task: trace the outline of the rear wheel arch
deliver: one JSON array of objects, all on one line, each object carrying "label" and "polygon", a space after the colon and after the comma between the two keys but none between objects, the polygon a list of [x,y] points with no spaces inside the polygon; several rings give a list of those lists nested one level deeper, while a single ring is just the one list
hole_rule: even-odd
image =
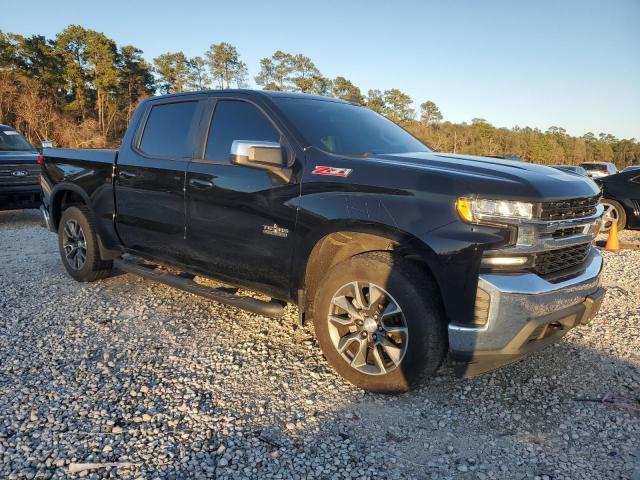
[{"label": "rear wheel arch", "polygon": [[57,231],[61,217],[64,211],[71,206],[78,205],[84,205],[89,206],[89,200],[84,192],[79,188],[74,185],[60,185],[53,190],[51,197],[51,209],[50,213],[54,228]]},{"label": "rear wheel arch", "polygon": [[82,203],[68,206],[61,214],[61,219],[58,229],[58,243],[61,259],[66,270],[76,280],[84,282],[91,282],[108,276],[112,268],[112,261],[103,259],[100,250],[100,245],[92,213],[86,204]]},{"label": "rear wheel arch", "polygon": [[[355,256],[373,252],[387,252],[395,256],[401,257],[415,264],[438,285],[438,281],[434,271],[436,255],[430,247],[416,237],[399,230],[383,226],[367,225],[343,225],[338,228],[324,232],[311,244],[303,258],[303,268],[299,269],[297,283],[300,289],[305,292],[304,297],[299,299],[299,306],[304,313],[303,321],[308,321],[313,315],[313,297],[320,282],[326,273],[334,266]],[[439,301],[443,301],[441,292],[439,291]]]},{"label": "rear wheel arch", "polygon": [[[50,198],[49,210],[54,230],[58,232],[60,222],[65,210],[73,206],[86,208],[88,214],[93,214],[88,196],[82,189],[72,184],[59,184],[53,191]],[[100,257],[106,261],[116,258],[122,254],[121,250],[107,247],[104,243],[101,235],[97,236],[98,249]]]}]

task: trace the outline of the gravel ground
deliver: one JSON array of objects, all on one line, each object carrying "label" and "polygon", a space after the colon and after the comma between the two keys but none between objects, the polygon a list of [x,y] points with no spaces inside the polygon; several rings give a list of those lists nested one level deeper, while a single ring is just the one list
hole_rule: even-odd
[{"label": "gravel ground", "polygon": [[[603,283],[609,290],[601,312],[591,325],[574,330],[558,344],[505,369],[470,380],[456,379],[447,366],[429,383],[409,394],[388,396],[364,393],[345,383],[329,369],[308,327],[295,329],[296,310],[291,306],[285,319],[273,320],[240,311],[125,274],[91,284],[78,284],[65,274],[58,256],[55,236],[40,228],[36,211],[0,212],[0,478],[263,478],[574,479],[640,479],[640,251],[607,252]],[[640,240],[639,232],[624,232],[625,240]],[[99,464],[87,470],[77,464]]]}]

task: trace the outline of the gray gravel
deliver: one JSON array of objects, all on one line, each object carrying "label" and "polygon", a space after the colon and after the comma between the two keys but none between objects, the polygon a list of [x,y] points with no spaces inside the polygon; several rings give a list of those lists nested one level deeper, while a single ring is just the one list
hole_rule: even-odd
[{"label": "gray gravel", "polygon": [[[600,314],[590,326],[574,330],[560,343],[507,368],[472,380],[455,379],[449,367],[417,391],[399,396],[381,396],[356,390],[330,371],[308,327],[295,329],[296,310],[290,306],[286,319],[272,320],[230,308],[128,275],[115,276],[92,284],[78,284],[65,274],[58,257],[55,236],[39,227],[37,212],[0,212],[0,478],[251,478],[586,479],[640,479],[640,268],[640,250],[607,254],[604,283],[610,289]],[[640,234],[625,232],[626,240],[640,240]]]}]

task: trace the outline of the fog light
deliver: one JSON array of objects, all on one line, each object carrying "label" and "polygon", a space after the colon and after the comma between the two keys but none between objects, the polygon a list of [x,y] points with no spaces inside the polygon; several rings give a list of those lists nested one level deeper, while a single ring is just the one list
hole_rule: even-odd
[{"label": "fog light", "polygon": [[490,295],[485,291],[479,288],[477,290],[475,303],[473,323],[479,326],[486,324],[488,319],[490,304]]},{"label": "fog light", "polygon": [[497,257],[486,257],[482,258],[481,265],[489,267],[502,266],[520,266],[526,264],[529,258],[522,256],[509,256],[501,257],[495,256]]}]

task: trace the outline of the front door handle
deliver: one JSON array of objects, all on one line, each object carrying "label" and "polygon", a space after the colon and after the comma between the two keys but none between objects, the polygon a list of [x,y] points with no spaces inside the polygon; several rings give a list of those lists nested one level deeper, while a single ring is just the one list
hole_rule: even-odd
[{"label": "front door handle", "polygon": [[132,172],[126,171],[120,171],[119,174],[119,178],[126,179],[131,179],[136,177],[136,174]]},{"label": "front door handle", "polygon": [[202,189],[208,189],[213,187],[213,182],[205,180],[194,178],[195,179],[190,179],[189,184],[191,186],[195,188]]}]

